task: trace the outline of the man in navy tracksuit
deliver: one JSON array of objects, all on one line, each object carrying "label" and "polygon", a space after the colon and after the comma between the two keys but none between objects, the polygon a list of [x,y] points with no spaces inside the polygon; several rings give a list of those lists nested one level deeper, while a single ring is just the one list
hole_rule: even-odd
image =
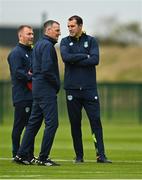
[{"label": "man in navy tracksuit", "polygon": [[68,27],[70,35],[62,39],[60,47],[61,51],[61,55],[64,63],[65,63],[64,87],[66,91],[66,96],[68,112],[71,126],[71,130],[75,152],[76,154],[75,163],[79,163],[84,162],[83,155],[83,149],[82,138],[81,125],[82,115],[81,113],[83,106],[85,110],[89,119],[90,124],[93,138],[96,150],[97,160],[98,163],[110,163],[111,161],[106,158],[105,153],[104,147],[103,138],[102,126],[100,118],[100,108],[99,99],[97,91],[96,74],[96,67],[99,63],[99,51],[98,44],[95,38],[88,35],[82,32],[82,28],[83,22],[82,18],[78,16],[73,16],[68,19]]},{"label": "man in navy tracksuit", "polygon": [[[31,58],[32,49],[31,46],[33,43],[33,28],[27,25],[23,25],[18,28],[18,36],[19,42],[16,46],[10,53],[8,57],[8,61],[11,75],[12,85],[12,92],[13,104],[15,109],[14,116],[14,121],[12,133],[12,150],[13,158],[15,157],[19,148],[20,144],[20,138],[24,128],[27,124],[31,112],[32,102],[32,92],[30,88],[30,86],[32,78],[30,71],[29,73],[30,68]],[[32,146],[29,153],[31,159],[33,155],[34,145],[32,142]]]},{"label": "man in navy tracksuit", "polygon": [[32,68],[33,72],[33,76],[32,80],[33,87],[32,91],[33,95],[33,103],[31,115],[28,125],[24,134],[23,140],[16,157],[15,162],[24,164],[28,165],[32,163],[28,161],[27,156],[31,143],[37,134],[42,122],[44,117],[45,123],[45,128],[42,141],[41,148],[39,155],[38,161],[36,163],[40,165],[47,166],[53,166],[60,165],[55,162],[49,159],[50,152],[53,142],[58,125],[58,121],[57,98],[57,94],[59,91],[60,86],[60,82],[57,56],[54,45],[55,45],[57,41],[60,34],[60,26],[58,22],[51,20],[44,23],[44,35],[42,39],[37,42],[33,50]]}]

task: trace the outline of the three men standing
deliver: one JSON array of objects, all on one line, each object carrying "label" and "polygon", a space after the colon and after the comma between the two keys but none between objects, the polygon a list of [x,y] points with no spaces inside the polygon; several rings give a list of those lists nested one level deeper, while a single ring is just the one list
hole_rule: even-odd
[{"label": "three men standing", "polygon": [[[82,108],[84,108],[89,119],[93,139],[96,151],[97,163],[110,163],[112,162],[106,158],[104,144],[102,126],[100,116],[100,107],[97,89],[96,74],[96,67],[99,63],[99,49],[98,44],[95,38],[86,34],[82,31],[83,21],[81,17],[75,15],[69,18],[68,21],[69,36],[62,39],[60,47],[62,59],[65,65],[64,87],[66,91],[66,97],[68,113],[70,122],[74,148],[76,156],[75,159],[75,163],[80,163],[84,162],[84,157],[81,126],[82,116]],[[33,105],[31,115],[19,150],[14,160],[15,162],[25,164],[30,164],[34,161],[28,161],[28,154],[30,150],[30,145],[34,140],[44,118],[45,126],[42,142],[37,164],[47,166],[55,166],[60,165],[55,162],[50,160],[49,157],[50,152],[53,142],[58,125],[57,94],[60,88],[60,82],[57,55],[54,46],[57,41],[60,34],[60,24],[52,19],[44,23],[44,33],[43,38],[36,43],[33,52],[32,66],[33,76],[33,87],[32,91],[33,95]]]}]

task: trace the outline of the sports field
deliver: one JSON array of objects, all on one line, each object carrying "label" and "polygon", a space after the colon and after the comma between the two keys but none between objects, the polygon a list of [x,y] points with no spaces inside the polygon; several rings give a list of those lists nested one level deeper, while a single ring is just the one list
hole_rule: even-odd
[{"label": "sports field", "polygon": [[[114,162],[111,164],[97,164],[95,161],[95,154],[92,139],[91,137],[89,125],[87,120],[83,122],[83,133],[84,145],[85,163],[79,164],[74,164],[73,161],[74,155],[70,133],[69,125],[67,120],[62,120],[58,129],[52,150],[51,154],[51,158],[62,165],[58,167],[46,167],[33,165],[27,166],[23,165],[19,165],[12,163],[11,158],[11,129],[12,125],[1,125],[0,128],[0,179],[142,179],[142,125],[137,124],[133,123],[115,124],[109,124],[107,121],[103,122],[104,132],[104,137],[107,156]],[[43,126],[36,139],[35,150],[35,155],[38,156],[40,146],[41,138],[43,131]]]}]

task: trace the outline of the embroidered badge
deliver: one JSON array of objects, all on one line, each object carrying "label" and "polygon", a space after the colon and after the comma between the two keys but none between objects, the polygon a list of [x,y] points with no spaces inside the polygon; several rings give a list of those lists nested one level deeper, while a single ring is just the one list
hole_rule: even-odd
[{"label": "embroidered badge", "polygon": [[95,96],[94,99],[97,100],[98,98],[98,96]]},{"label": "embroidered badge", "polygon": [[27,114],[30,110],[30,107],[25,107],[25,111]]},{"label": "embroidered badge", "polygon": [[28,58],[29,57],[28,54],[26,54],[24,55]]},{"label": "embroidered badge", "polygon": [[72,95],[68,95],[67,98],[70,102],[73,98],[73,96]]},{"label": "embroidered badge", "polygon": [[72,46],[73,46],[73,42],[70,42],[69,45]]},{"label": "embroidered badge", "polygon": [[85,41],[84,43],[84,47],[87,48],[88,46],[88,41]]}]

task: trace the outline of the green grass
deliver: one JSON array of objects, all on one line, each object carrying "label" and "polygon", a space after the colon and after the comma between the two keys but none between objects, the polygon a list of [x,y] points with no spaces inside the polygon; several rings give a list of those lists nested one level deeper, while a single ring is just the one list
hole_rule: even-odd
[{"label": "green grass", "polygon": [[[84,151],[84,155],[85,163],[81,164],[74,164],[72,161],[75,155],[72,147],[72,143],[68,121],[62,120],[58,129],[54,143],[51,153],[51,159],[55,160],[61,164],[61,166],[57,167],[28,166],[20,165],[11,162],[11,131],[12,125],[0,125],[0,179],[142,179],[142,125],[137,124],[133,123],[122,124],[114,123],[108,123],[106,120],[103,124],[104,132],[104,138],[107,156],[114,162],[111,164],[97,164],[95,161],[95,155],[94,148],[91,137],[89,125],[87,121],[83,121],[83,133]],[[44,126],[42,127],[36,139],[35,150],[35,155],[38,156],[39,149]]]}]

